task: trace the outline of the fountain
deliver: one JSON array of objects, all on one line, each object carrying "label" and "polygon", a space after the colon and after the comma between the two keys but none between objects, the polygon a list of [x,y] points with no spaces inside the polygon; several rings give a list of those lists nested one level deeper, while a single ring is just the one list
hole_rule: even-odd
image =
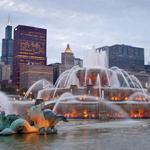
[{"label": "fountain", "polygon": [[53,108],[53,111],[57,114],[61,114],[68,118],[89,119],[111,119],[128,118],[145,118],[150,118],[150,98],[146,89],[144,89],[138,79],[134,76],[129,74],[124,70],[117,67],[108,68],[107,52],[104,50],[97,51],[95,48],[94,52],[90,53],[88,58],[86,62],[87,66],[85,68],[81,68],[77,66],[75,66],[71,69],[64,72],[58,79],[54,87],[52,88],[48,88],[40,90],[37,98],[45,100],[45,107]]},{"label": "fountain", "polygon": [[6,114],[11,114],[13,112],[13,108],[10,101],[9,100],[8,96],[5,94],[1,92],[0,93],[0,111],[5,111]]},{"label": "fountain", "polygon": [[30,93],[34,94],[34,96],[37,96],[37,92],[42,89],[51,88],[54,86],[48,81],[44,79],[41,79],[39,80],[32,85],[31,86],[27,91],[24,97],[24,99],[27,99],[28,98]]}]

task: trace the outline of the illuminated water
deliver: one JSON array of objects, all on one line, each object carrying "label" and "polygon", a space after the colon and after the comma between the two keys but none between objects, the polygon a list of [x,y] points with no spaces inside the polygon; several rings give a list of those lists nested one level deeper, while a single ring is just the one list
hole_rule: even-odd
[{"label": "illuminated water", "polygon": [[23,135],[16,135],[12,136],[0,137],[0,150],[149,150],[150,146],[150,120],[147,120],[143,121],[135,121],[137,122],[129,121],[118,121],[105,123],[89,122],[72,122],[65,124],[59,124],[58,127],[59,131],[57,135],[50,135],[46,136],[33,134]]}]

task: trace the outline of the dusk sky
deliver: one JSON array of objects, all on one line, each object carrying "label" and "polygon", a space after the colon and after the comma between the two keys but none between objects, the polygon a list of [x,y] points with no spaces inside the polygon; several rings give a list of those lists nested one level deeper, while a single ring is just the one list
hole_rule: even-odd
[{"label": "dusk sky", "polygon": [[150,0],[0,0],[0,49],[1,47],[1,39],[4,38],[4,29],[7,24],[7,19],[9,14],[11,17],[11,25],[15,27],[20,24],[44,28],[47,29],[47,51],[48,63],[56,62],[60,62],[60,55],[63,51],[67,43],[69,43],[76,57],[84,58],[87,51],[92,49],[92,46],[99,47],[108,45],[109,46],[115,44],[124,44],[141,47],[145,48],[145,52],[146,64],[150,59]]}]

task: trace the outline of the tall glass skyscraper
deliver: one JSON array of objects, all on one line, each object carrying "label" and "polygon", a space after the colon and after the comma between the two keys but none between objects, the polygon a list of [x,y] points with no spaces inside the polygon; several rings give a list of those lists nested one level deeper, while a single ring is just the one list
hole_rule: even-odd
[{"label": "tall glass skyscraper", "polygon": [[13,46],[12,31],[12,26],[8,25],[7,25],[5,29],[5,37],[6,38],[2,39],[2,53],[1,60],[6,64],[12,66],[13,62]]},{"label": "tall glass skyscraper", "polygon": [[14,30],[14,51],[13,70],[13,81],[15,85],[19,86],[20,82],[20,69],[21,65],[27,64],[28,65],[37,64],[46,65],[46,42],[47,30],[45,29],[28,26],[20,25],[18,25]]}]

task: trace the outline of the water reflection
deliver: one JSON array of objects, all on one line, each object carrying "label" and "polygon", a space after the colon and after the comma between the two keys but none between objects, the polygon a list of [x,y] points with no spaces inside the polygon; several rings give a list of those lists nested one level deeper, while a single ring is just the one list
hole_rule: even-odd
[{"label": "water reflection", "polygon": [[[93,128],[89,122],[88,126],[80,124],[76,125],[73,122],[73,126],[70,125],[66,126],[59,127],[59,130],[57,135],[47,135],[43,136],[43,135],[32,134],[8,136],[4,137],[0,137],[0,149],[3,150],[51,150],[49,149],[56,150],[78,150],[76,149],[83,150],[100,150],[117,150],[115,149],[124,150],[129,149],[134,150],[149,149],[150,145],[150,131],[149,120],[145,120],[147,121],[140,121],[140,125],[135,125],[139,122],[135,122],[134,126],[131,126],[131,122],[127,122],[126,125],[122,126],[123,122],[112,122],[104,124],[103,122],[103,128],[101,124],[102,123],[95,123],[95,129],[94,126],[94,122],[93,124]],[[112,127],[108,128],[109,127],[105,125],[111,123]],[[116,128],[112,128],[115,126],[116,124]],[[120,128],[118,127],[121,126]]]}]

